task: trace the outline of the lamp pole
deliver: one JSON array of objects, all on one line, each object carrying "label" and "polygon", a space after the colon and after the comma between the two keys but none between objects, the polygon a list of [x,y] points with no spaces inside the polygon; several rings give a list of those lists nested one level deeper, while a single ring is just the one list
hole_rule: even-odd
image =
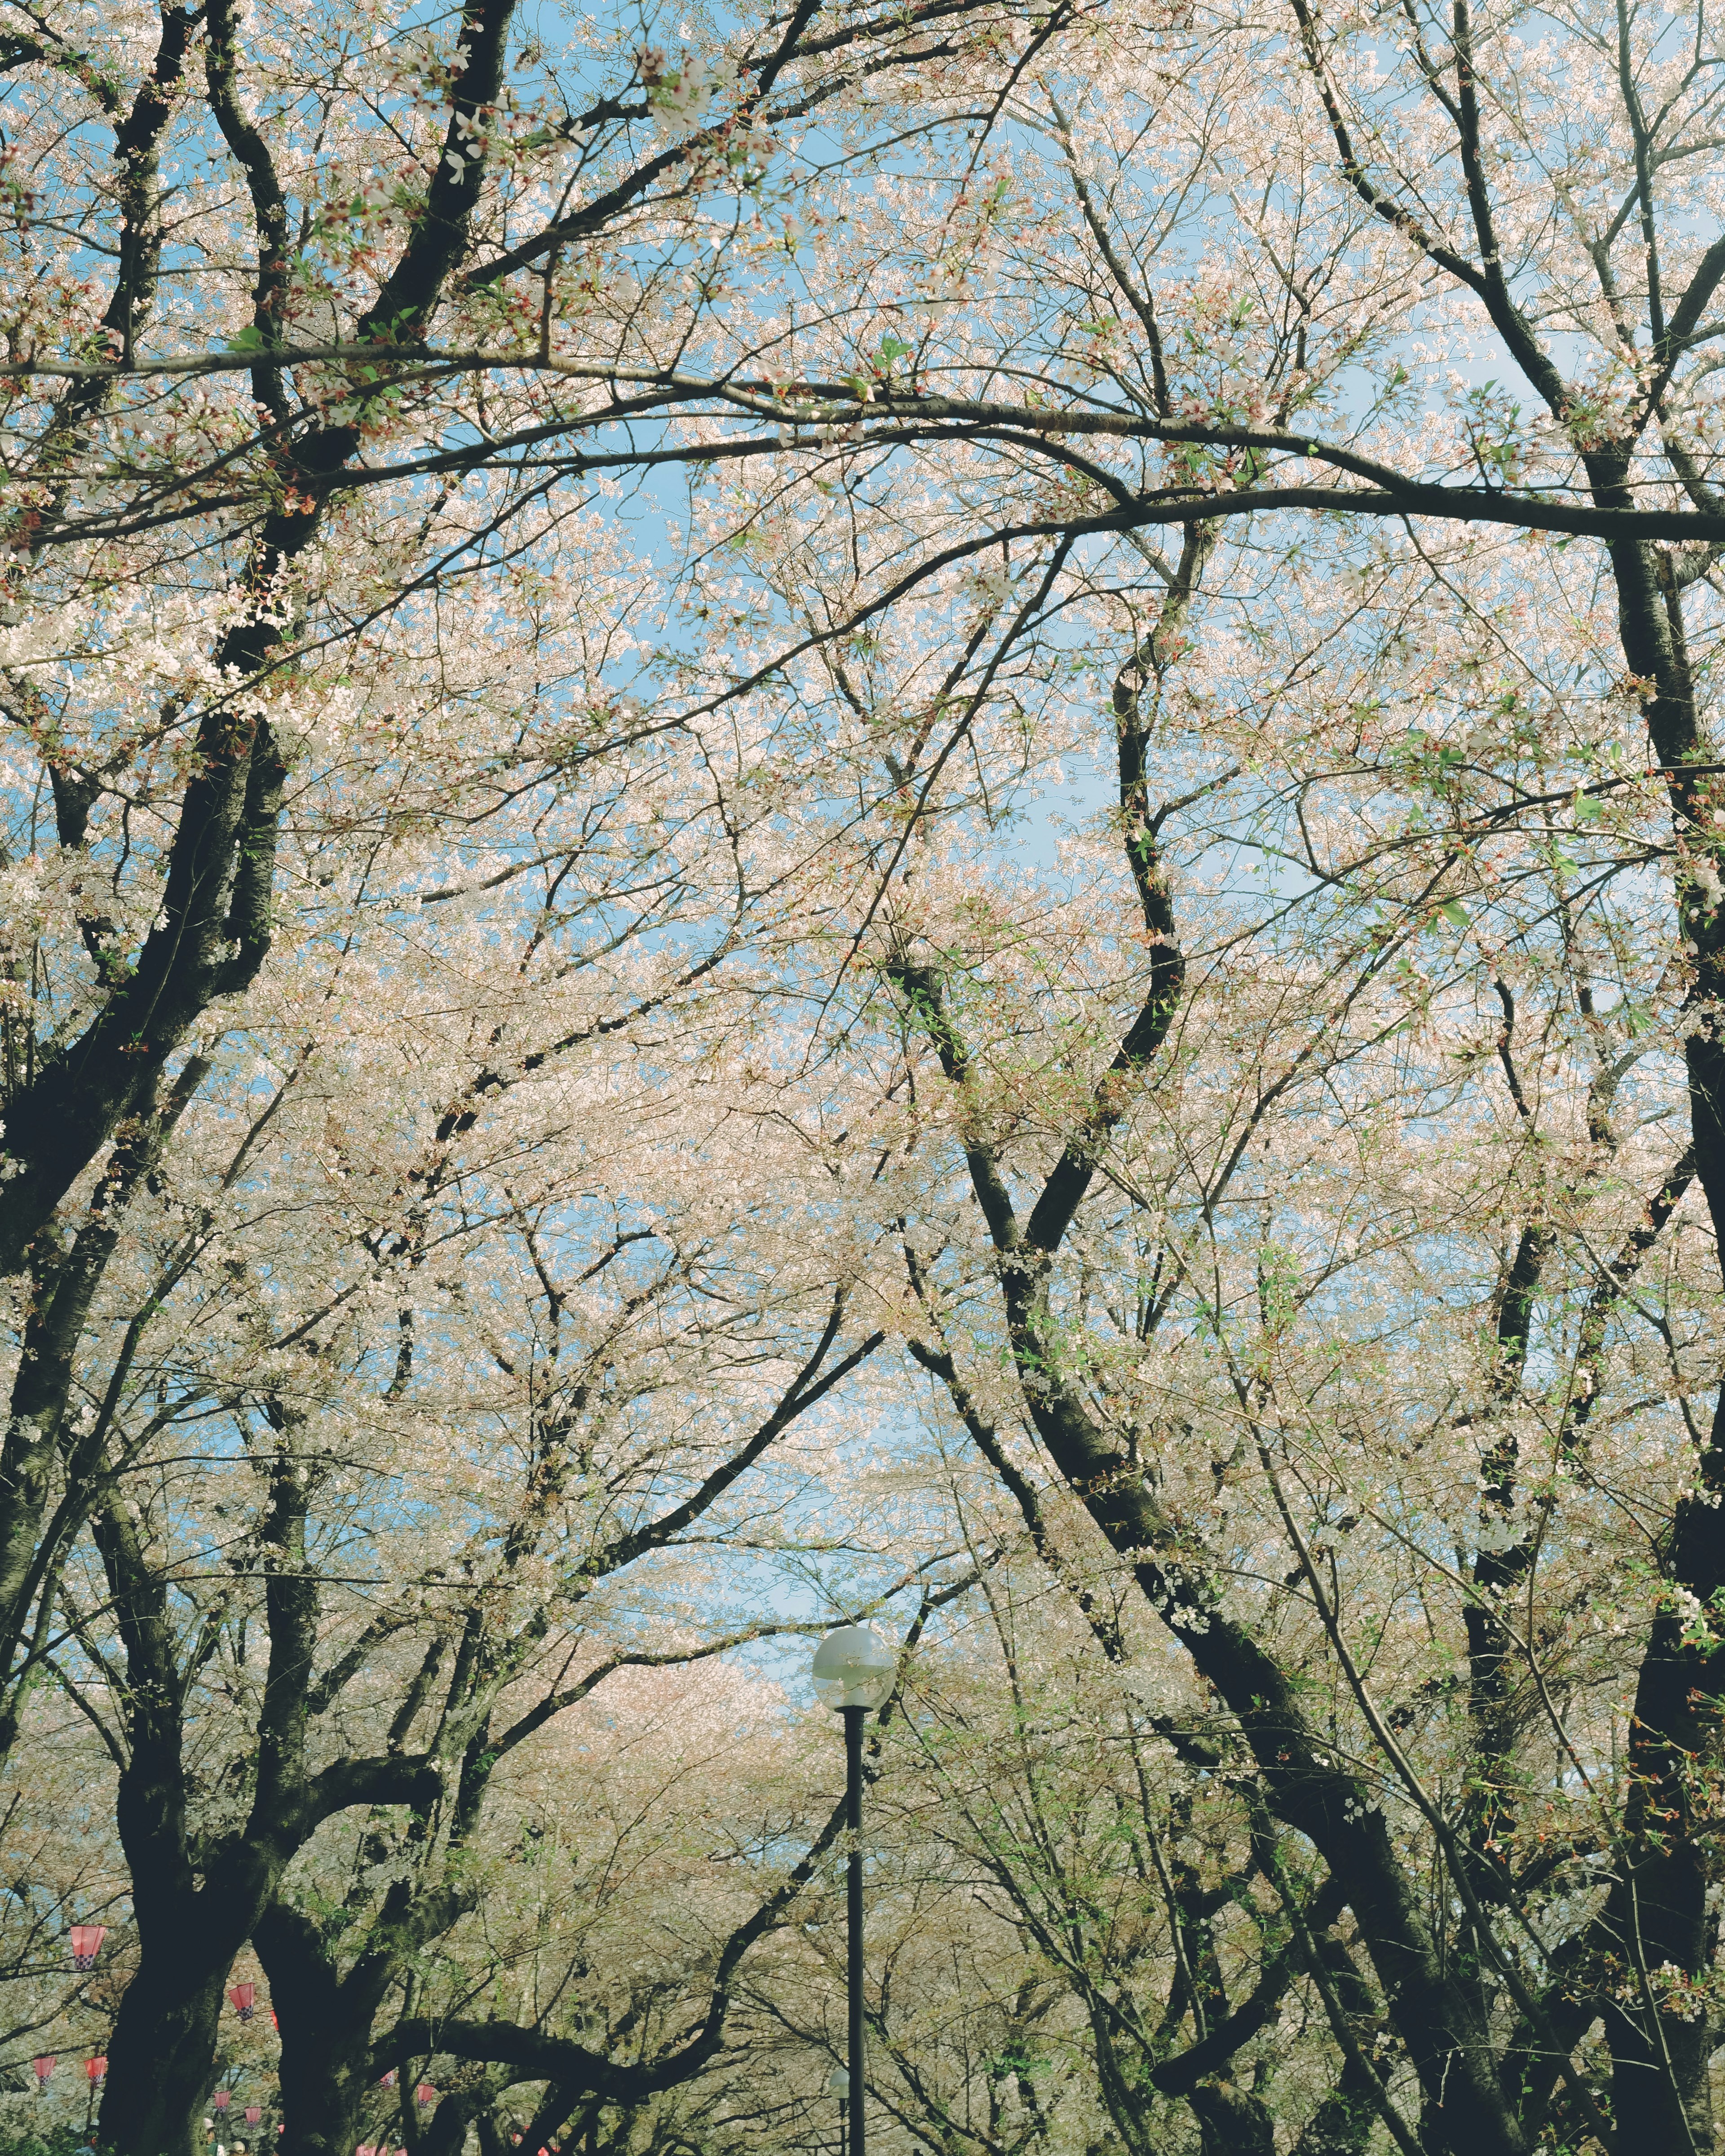
[{"label": "lamp pole", "polygon": [[861,1831],[863,1720],[867,1710],[864,1706],[846,1703],[843,1708],[846,1751],[846,1823],[850,1840],[847,1870],[847,1901],[848,2055],[853,2156],[865,2156],[864,2100],[864,1929]]},{"label": "lamp pole", "polygon": [[846,1751],[846,1821],[850,1840],[847,1882],[848,2075],[850,2141],[848,2156],[865,2156],[864,2006],[864,1928],[862,1855],[861,1851],[863,1723],[865,1713],[883,1705],[891,1691],[896,1661],[888,1645],[868,1625],[844,1626],[827,1635],[815,1652],[812,1671],[817,1696],[843,1713]]}]

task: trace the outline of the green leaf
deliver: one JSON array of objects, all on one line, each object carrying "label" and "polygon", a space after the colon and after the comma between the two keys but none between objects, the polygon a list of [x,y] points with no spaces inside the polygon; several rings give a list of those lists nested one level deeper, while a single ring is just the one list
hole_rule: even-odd
[{"label": "green leaf", "polygon": [[263,349],[264,341],[262,333],[255,325],[249,325],[230,340],[228,347],[230,351],[246,352]]},{"label": "green leaf", "polygon": [[1440,910],[1445,918],[1459,929],[1465,927],[1469,924],[1469,916],[1464,906],[1459,901],[1452,900],[1443,904]]}]

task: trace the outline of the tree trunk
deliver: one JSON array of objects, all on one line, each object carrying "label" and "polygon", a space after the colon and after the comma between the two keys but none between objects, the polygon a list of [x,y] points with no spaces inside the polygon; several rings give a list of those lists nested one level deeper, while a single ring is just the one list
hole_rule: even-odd
[{"label": "tree trunk", "polygon": [[1193,2092],[1188,2101],[1201,2127],[1203,2156],[1274,2156],[1275,2141],[1273,2121],[1260,2099],[1235,2083],[1220,2079],[1202,2084]]},{"label": "tree trunk", "polygon": [[208,2092],[226,1977],[272,1879],[268,1863],[238,1839],[198,1883],[187,1820],[188,1787],[183,1753],[182,1699],[174,1630],[162,1578],[147,1561],[119,1498],[113,1497],[91,1522],[115,1598],[116,1615],[126,1647],[127,1721],[131,1753],[120,1778],[116,1818],[131,1877],[135,1922],[141,1952],[137,1972],[122,1997],[108,2048],[109,2066],[100,2116],[100,2138],[123,2156],[202,2156],[194,2128]]},{"label": "tree trunk", "polygon": [[300,1912],[276,1902],[260,1917],[253,1932],[254,1943],[269,1979],[281,2034],[280,2083],[283,2131],[279,2144],[280,2156],[348,2156],[360,2138],[366,2099],[375,2084],[369,2068],[374,2000],[358,2010],[326,1954],[316,1926]]},{"label": "tree trunk", "polygon": [[208,2097],[226,1976],[239,1941],[218,1950],[220,1965],[213,1967],[209,1948],[200,1949],[195,1926],[177,1943],[171,1939],[146,1951],[122,2000],[108,2049],[109,2066],[99,2121],[99,2140],[123,2156],[204,2156],[199,2120]]}]

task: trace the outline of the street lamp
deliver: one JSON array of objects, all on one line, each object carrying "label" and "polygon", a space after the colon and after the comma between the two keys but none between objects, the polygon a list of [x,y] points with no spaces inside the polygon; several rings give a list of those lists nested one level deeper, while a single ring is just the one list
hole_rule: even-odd
[{"label": "street lamp", "polygon": [[850,1838],[847,1882],[849,2047],[850,2156],[865,2156],[864,2097],[863,1958],[862,1862],[860,1847],[862,1781],[862,1730],[865,1714],[883,1704],[891,1691],[896,1665],[892,1650],[869,1625],[850,1625],[830,1632],[814,1652],[812,1672],[816,1697],[844,1716],[847,1760],[846,1821]]}]

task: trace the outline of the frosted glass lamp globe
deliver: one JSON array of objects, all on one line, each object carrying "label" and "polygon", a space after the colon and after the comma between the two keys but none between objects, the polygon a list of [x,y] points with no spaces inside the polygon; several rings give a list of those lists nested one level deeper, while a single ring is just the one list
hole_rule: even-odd
[{"label": "frosted glass lamp globe", "polygon": [[824,1704],[836,1710],[850,1707],[875,1708],[883,1704],[891,1691],[896,1669],[894,1652],[870,1625],[850,1625],[837,1629],[823,1640],[813,1657],[812,1673],[815,1693]]}]

